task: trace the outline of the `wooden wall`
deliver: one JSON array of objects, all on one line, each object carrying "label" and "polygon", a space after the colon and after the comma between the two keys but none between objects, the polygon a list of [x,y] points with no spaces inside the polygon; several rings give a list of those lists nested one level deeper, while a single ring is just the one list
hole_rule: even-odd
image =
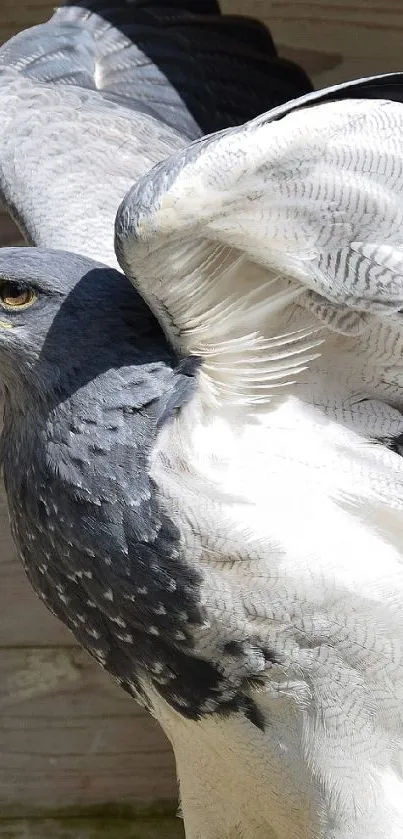
[{"label": "wooden wall", "polygon": [[[320,86],[336,81],[372,73],[400,70],[403,41],[403,4],[400,0],[319,0],[220,0],[221,8],[225,11],[255,15],[269,24],[273,35],[283,54],[301,61],[314,76]],[[44,0],[0,0],[0,39],[5,40],[17,31],[47,19],[57,3]]]},{"label": "wooden wall", "polygon": [[[0,496],[0,820],[0,834],[11,839],[28,835],[40,839],[56,835],[55,822],[30,822],[30,832],[5,818],[46,815],[62,810],[71,815],[79,810],[82,816],[108,804],[136,810],[167,807],[176,795],[173,760],[167,742],[158,727],[97,668],[87,655],[76,648],[71,637],[33,596],[16,559],[9,535],[4,498]],[[318,86],[344,79],[401,68],[403,48],[403,3],[396,0],[288,0],[221,0],[225,11],[254,13],[267,20],[283,54],[300,61],[313,76]],[[20,29],[48,18],[54,4],[39,0],[0,0],[0,42]],[[111,835],[107,822],[73,822],[70,833],[64,822],[58,834],[62,838],[72,835],[86,839]],[[154,823],[114,822],[120,839],[147,838],[154,834]],[[4,216],[0,224],[0,245],[14,241],[17,233]],[[167,838],[179,829],[174,825],[159,832]]]}]

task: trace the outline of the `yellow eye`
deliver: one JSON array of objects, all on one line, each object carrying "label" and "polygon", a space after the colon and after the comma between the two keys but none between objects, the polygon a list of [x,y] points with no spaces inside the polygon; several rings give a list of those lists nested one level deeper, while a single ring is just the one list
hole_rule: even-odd
[{"label": "yellow eye", "polygon": [[15,309],[26,308],[38,299],[34,291],[16,282],[9,281],[4,283],[0,288],[0,304],[7,309]]}]

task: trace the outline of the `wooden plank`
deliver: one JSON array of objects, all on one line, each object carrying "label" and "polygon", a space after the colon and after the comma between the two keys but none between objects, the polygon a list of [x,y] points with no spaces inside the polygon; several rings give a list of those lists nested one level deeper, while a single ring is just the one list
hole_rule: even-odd
[{"label": "wooden plank", "polygon": [[183,839],[184,835],[182,822],[179,818],[140,819],[132,820],[115,818],[115,819],[73,819],[62,820],[8,820],[0,823],[0,839],[163,839]]},{"label": "wooden plank", "polygon": [[45,8],[47,15],[51,14],[58,4],[57,2],[52,3],[51,0],[13,0],[2,0],[1,4],[1,8],[4,20],[7,20],[12,10],[23,22],[28,11],[36,8],[38,20],[38,22]]},{"label": "wooden plank", "polygon": [[12,30],[15,34],[22,28],[26,28],[45,21],[51,16],[53,10],[57,4],[54,4],[53,9],[47,3],[35,4],[25,4],[21,9],[17,4],[5,6],[2,5],[2,15],[3,19],[2,24],[8,30]]},{"label": "wooden plank", "polygon": [[313,76],[316,86],[321,87],[335,82],[370,74],[400,70],[402,66],[403,10],[401,0],[370,0],[364,3],[360,0],[220,0],[222,10],[258,16],[269,25],[274,39],[282,54],[300,62]]},{"label": "wooden plank", "polygon": [[13,0],[1,0],[0,7],[0,42],[5,41],[20,30],[47,20],[52,15],[54,8],[59,4],[37,0]]},{"label": "wooden plank", "polygon": [[0,212],[0,247],[18,245],[23,243],[23,239],[18,228],[8,214]]},{"label": "wooden plank", "polygon": [[[401,69],[401,50],[403,31],[403,7],[400,0],[370,0],[364,4],[361,0],[220,0],[223,11],[253,15],[267,22],[277,43],[281,48],[282,54],[300,61],[313,76],[317,85],[322,86],[337,81],[367,74]],[[55,4],[41,0],[2,0],[0,11],[0,39],[4,39],[19,29],[47,19],[52,13]]]},{"label": "wooden plank", "polygon": [[173,757],[168,743],[157,723],[117,686],[109,676],[91,662],[87,654],[78,649],[0,650],[0,818],[23,816],[46,815],[46,811],[69,808],[72,813],[91,813],[93,808],[108,804],[113,807],[127,806],[140,813],[151,806],[172,807],[177,797]]}]

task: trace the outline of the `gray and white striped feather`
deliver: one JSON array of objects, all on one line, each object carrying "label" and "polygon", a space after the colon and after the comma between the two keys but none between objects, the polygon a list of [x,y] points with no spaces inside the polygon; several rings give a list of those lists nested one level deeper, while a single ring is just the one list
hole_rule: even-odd
[{"label": "gray and white striped feather", "polygon": [[[233,768],[227,790],[229,811],[237,813],[244,837],[403,837],[403,461],[400,454],[403,437],[403,249],[403,105],[386,97],[364,99],[366,85],[382,86],[382,81],[363,82],[363,99],[345,89],[308,97],[244,125],[198,141],[160,165],[131,189],[117,213],[116,250],[122,267],[151,306],[179,353],[200,355],[202,362],[198,397],[164,433],[153,461],[154,474],[172,516],[180,508],[184,542],[202,570],[210,627],[199,634],[200,649],[209,649],[225,625],[239,642],[253,638],[255,650],[269,648],[278,664],[263,664],[264,684],[253,696],[267,723],[267,733],[253,752],[249,732],[238,730],[238,763],[258,754],[249,795],[254,803],[249,810],[237,786],[241,774]],[[226,772],[234,756],[214,720],[200,724],[211,749],[223,756],[204,793],[213,800],[218,774]],[[219,832],[203,833],[201,808],[193,836],[235,835],[223,816]],[[174,742],[186,743],[171,719]],[[257,811],[264,827],[252,821]],[[271,777],[270,791],[262,779]]]},{"label": "gray and white striped feather", "polygon": [[309,81],[302,69],[278,56],[267,28],[251,19],[221,15],[216,0],[162,2],[117,0],[107,5],[101,0],[76,0],[57,9],[50,21],[15,35],[0,51],[0,195],[31,244],[74,251],[116,267],[113,243],[113,223],[118,205],[132,184],[155,164],[193,139],[219,128],[241,123],[258,113],[312,89]]}]

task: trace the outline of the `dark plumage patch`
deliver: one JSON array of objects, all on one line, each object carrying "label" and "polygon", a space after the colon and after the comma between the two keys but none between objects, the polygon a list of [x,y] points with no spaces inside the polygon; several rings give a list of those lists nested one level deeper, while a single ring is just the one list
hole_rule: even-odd
[{"label": "dark plumage patch", "polygon": [[400,455],[403,456],[403,434],[401,434],[396,437],[388,441],[387,445],[391,450]]},{"label": "dark plumage patch", "polygon": [[[195,631],[206,619],[200,604],[200,577],[184,555],[178,525],[164,512],[158,490],[149,473],[149,459],[160,428],[191,399],[197,385],[198,359],[178,360],[144,303],[121,274],[94,266],[87,260],[67,254],[48,255],[37,250],[29,253],[31,279],[47,277],[46,292],[32,311],[31,351],[38,354],[33,368],[14,371],[14,386],[7,391],[2,448],[5,480],[14,537],[30,581],[49,609],[67,625],[77,639],[129,692],[147,706],[148,702],[144,684],[150,683],[180,714],[195,719],[206,713],[243,711],[256,726],[264,723],[248,693],[256,681],[249,665],[247,645],[233,643],[212,652],[211,662],[199,657],[194,642]],[[58,290],[60,279],[69,268],[83,273],[64,299]],[[224,675],[219,656],[237,656],[239,677],[231,680]],[[23,270],[17,254],[9,256],[7,275]],[[18,368],[21,349],[17,343],[10,354]],[[47,306],[53,306],[55,313],[46,327]],[[2,342],[12,340],[5,329]]]}]

